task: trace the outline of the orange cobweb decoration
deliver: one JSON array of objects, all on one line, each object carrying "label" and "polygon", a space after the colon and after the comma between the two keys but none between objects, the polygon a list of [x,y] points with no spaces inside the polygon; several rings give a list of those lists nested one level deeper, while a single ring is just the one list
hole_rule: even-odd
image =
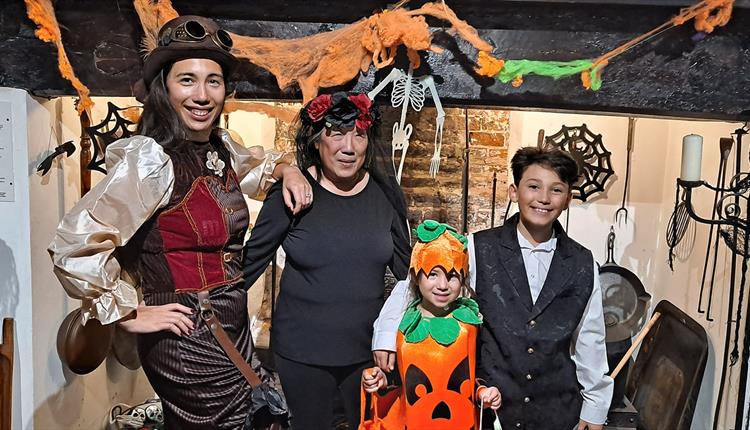
[{"label": "orange cobweb decoration", "polygon": [[89,95],[90,93],[89,89],[76,77],[63,46],[60,28],[56,18],[53,6],[51,0],[25,0],[28,17],[38,26],[34,34],[42,41],[56,44],[58,55],[58,68],[62,77],[70,81],[80,97],[80,101],[76,105],[76,109],[80,115],[86,110],[90,109],[94,104]]},{"label": "orange cobweb decoration", "polygon": [[[493,47],[478,36],[477,30],[458,17],[446,4],[427,3],[418,9],[410,11],[402,8],[384,11],[339,29],[306,37],[291,39],[281,39],[254,37],[233,34],[234,45],[233,52],[237,57],[244,58],[270,72],[276,77],[279,87],[283,90],[297,83],[303,94],[303,101],[307,102],[316,96],[320,88],[343,85],[354,79],[359,72],[366,72],[371,65],[382,68],[393,64],[398,46],[405,46],[411,63],[415,68],[419,66],[418,51],[428,50],[438,53],[443,51],[432,43],[432,36],[424,16],[430,16],[451,23],[451,30],[470,43],[480,51],[490,52]],[[167,21],[152,19],[158,12],[162,17],[177,16],[169,0],[154,4],[149,0],[133,0],[146,34],[145,40],[155,41],[160,25]],[[156,44],[146,43],[147,50]]]}]

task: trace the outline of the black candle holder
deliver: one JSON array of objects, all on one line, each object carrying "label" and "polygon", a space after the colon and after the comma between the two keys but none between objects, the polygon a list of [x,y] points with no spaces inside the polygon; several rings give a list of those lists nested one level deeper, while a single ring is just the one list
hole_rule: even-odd
[{"label": "black candle holder", "polygon": [[[745,292],[744,287],[748,265],[748,244],[746,239],[750,234],[750,172],[742,172],[742,137],[748,133],[748,123],[743,128],[737,129],[734,134],[736,141],[735,173],[727,187],[714,186],[703,180],[694,181],[676,180],[678,189],[683,190],[685,207],[690,217],[697,222],[704,224],[727,228],[731,232],[730,249],[732,253],[730,278],[731,284],[729,295],[729,314],[725,339],[723,365],[718,397],[714,413],[713,430],[717,429],[729,361],[735,364],[738,358],[737,345],[739,341],[742,303]],[[743,428],[745,395],[748,373],[748,356],[750,352],[750,319],[745,317],[741,359],[740,386],[737,400],[734,429],[738,430]],[[722,195],[718,200],[714,209],[718,217],[717,219],[710,219],[697,214],[692,199],[693,191],[702,188],[708,189]],[[742,255],[742,272],[738,300],[737,318],[733,321],[731,317],[734,308],[735,284],[738,255]],[[730,353],[729,348],[731,328],[735,323],[735,350]],[[742,244],[736,242],[741,238]]]}]

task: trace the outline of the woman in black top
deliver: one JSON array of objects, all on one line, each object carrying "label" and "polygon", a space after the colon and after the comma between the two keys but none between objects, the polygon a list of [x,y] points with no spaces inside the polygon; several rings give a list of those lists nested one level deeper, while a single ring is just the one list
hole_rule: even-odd
[{"label": "woman in black top", "polygon": [[293,417],[292,425],[295,430],[331,428],[332,404],[337,389],[341,392],[350,429],[357,428],[359,420],[359,376],[364,368],[372,365],[370,346],[373,324],[383,303],[386,265],[399,280],[406,276],[410,251],[404,197],[394,179],[383,174],[386,170],[374,167],[386,158],[375,156],[375,145],[370,138],[376,114],[367,95],[339,92],[332,95],[322,95],[311,101],[300,113],[300,126],[296,138],[298,164],[313,188],[313,203],[309,209],[296,216],[284,207],[281,189],[275,185],[270,190],[245,249],[245,280],[247,288],[261,275],[280,244],[288,255],[272,325],[272,344],[281,381]]}]

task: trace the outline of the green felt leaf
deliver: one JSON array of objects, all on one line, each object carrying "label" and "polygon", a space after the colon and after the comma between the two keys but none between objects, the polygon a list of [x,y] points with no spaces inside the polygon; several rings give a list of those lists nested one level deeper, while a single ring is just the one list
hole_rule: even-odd
[{"label": "green felt leaf", "polygon": [[409,332],[405,333],[405,340],[410,343],[418,343],[422,341],[427,338],[430,333],[430,324],[426,319],[422,318],[419,322],[414,329]]},{"label": "green felt leaf", "polygon": [[479,307],[476,301],[470,298],[461,298],[457,299],[457,303],[458,302],[460,306],[467,307],[472,310],[475,314],[479,314]]},{"label": "green felt leaf", "polygon": [[434,340],[442,345],[449,345],[456,341],[460,331],[459,323],[453,318],[434,318],[430,320],[429,331],[430,335]]},{"label": "green felt leaf", "polygon": [[412,328],[418,324],[421,318],[421,314],[418,309],[412,307],[407,310],[402,318],[401,322],[399,326],[399,330],[403,333],[408,333]]},{"label": "green felt leaf", "polygon": [[441,235],[445,231],[447,226],[436,221],[432,220],[426,220],[417,226],[415,231],[416,235],[421,242],[430,242],[434,240]]},{"label": "green felt leaf", "polygon": [[482,319],[473,310],[468,307],[461,307],[452,312],[452,316],[457,320],[469,324],[478,325],[482,323]]}]

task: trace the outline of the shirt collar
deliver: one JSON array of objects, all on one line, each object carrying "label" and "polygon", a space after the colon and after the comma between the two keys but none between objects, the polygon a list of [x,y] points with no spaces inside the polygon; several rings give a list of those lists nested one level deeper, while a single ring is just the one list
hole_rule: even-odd
[{"label": "shirt collar", "polygon": [[518,241],[520,248],[534,251],[551,252],[555,251],[557,242],[557,238],[554,230],[551,238],[547,241],[540,244],[536,246],[532,245],[522,234],[519,229],[516,229]]}]

